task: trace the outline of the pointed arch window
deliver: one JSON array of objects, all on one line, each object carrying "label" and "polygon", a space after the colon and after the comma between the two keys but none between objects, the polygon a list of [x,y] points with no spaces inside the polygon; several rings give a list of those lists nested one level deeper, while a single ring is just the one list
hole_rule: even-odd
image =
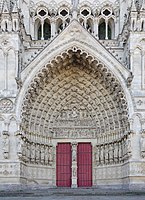
[{"label": "pointed arch window", "polygon": [[101,20],[101,22],[100,22],[98,31],[99,37],[100,40],[104,40],[108,39],[110,40],[115,36],[113,35],[114,29],[114,24],[113,20],[107,21],[109,20]]},{"label": "pointed arch window", "polygon": [[38,24],[37,36],[38,40],[49,40],[51,37],[51,26],[48,20],[43,21],[45,22],[40,22],[39,26]]}]

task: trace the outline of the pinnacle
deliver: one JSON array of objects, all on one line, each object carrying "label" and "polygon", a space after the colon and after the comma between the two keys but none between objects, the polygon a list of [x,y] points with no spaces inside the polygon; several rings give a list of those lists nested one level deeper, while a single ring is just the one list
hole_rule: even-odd
[{"label": "pinnacle", "polygon": [[137,11],[136,4],[135,5],[135,0],[132,0],[131,12],[132,11]]},{"label": "pinnacle", "polygon": [[0,12],[2,13],[6,13],[17,12],[18,10],[18,5],[17,0],[0,0]]}]

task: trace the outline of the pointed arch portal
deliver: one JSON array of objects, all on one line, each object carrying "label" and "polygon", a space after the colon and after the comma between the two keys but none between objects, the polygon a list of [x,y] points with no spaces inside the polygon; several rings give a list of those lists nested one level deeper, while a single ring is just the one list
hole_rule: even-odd
[{"label": "pointed arch portal", "polygon": [[[45,65],[35,76],[31,82],[25,96],[23,103],[21,115],[21,130],[23,131],[28,143],[34,144],[35,148],[43,146],[43,150],[39,150],[41,155],[39,159],[42,164],[50,164],[52,167],[52,162],[46,162],[45,159],[46,155],[43,156],[43,151],[47,155],[46,150],[58,144],[63,145],[62,146],[69,143],[69,152],[64,153],[69,159],[68,171],[70,172],[65,175],[65,183],[63,183],[60,177],[64,177],[59,174],[60,168],[65,170],[65,167],[61,165],[66,162],[68,164],[66,160],[62,163],[60,157],[63,147],[60,150],[56,148],[55,152],[56,157],[52,159],[56,165],[54,165],[56,172],[55,182],[59,186],[90,186],[93,184],[91,179],[82,177],[84,173],[78,164],[81,160],[78,153],[84,151],[84,156],[88,148],[86,143],[91,145],[91,160],[85,163],[87,169],[89,169],[89,177],[93,177],[93,170],[94,164],[91,162],[95,162],[95,166],[110,165],[115,165],[123,162],[127,158],[127,150],[125,146],[129,134],[128,105],[124,92],[120,83],[111,71],[101,62],[78,48],[74,47],[58,56],[53,60]],[[24,160],[26,162],[35,163],[34,159],[30,157]],[[79,151],[77,145],[82,144],[83,148]],[[74,147],[73,142],[77,143],[75,151],[73,149]],[[84,157],[84,160],[89,159],[89,157]],[[73,161],[74,157],[73,152],[76,157]],[[78,177],[80,181],[77,183]],[[49,145],[48,148],[44,145]]]},{"label": "pointed arch portal", "polygon": [[51,133],[51,137],[67,137],[68,135],[67,129],[62,132],[60,131],[61,127],[65,128],[67,123],[68,127],[78,127],[80,126],[90,128],[90,137],[95,137],[104,134],[109,134],[115,131],[118,137],[125,133],[123,132],[128,129],[128,111],[126,99],[123,91],[118,81],[112,73],[102,64],[100,62],[89,57],[83,52],[70,50],[61,57],[58,56],[56,60],[54,60],[43,68],[41,72],[34,79],[28,91],[23,105],[22,114],[22,125],[28,133],[33,133],[34,135],[47,136]]}]

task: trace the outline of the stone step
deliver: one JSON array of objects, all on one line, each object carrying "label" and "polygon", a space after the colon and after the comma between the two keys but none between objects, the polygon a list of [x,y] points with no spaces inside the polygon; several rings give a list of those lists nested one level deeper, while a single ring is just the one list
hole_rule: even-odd
[{"label": "stone step", "polygon": [[90,188],[78,188],[74,189],[70,188],[51,188],[44,186],[24,186],[16,185],[18,186],[6,185],[8,186],[4,186],[0,187],[0,197],[4,197],[6,196],[11,197],[15,197],[22,196],[29,197],[51,196],[127,196],[140,195],[144,195],[145,197],[145,189],[133,191],[126,189],[108,189]]}]

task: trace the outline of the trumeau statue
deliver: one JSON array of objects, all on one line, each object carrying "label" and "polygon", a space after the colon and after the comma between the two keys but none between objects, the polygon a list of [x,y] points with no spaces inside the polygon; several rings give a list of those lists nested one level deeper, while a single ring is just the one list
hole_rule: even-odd
[{"label": "trumeau statue", "polygon": [[76,10],[78,8],[79,0],[70,0],[72,1],[73,9],[74,10]]}]

